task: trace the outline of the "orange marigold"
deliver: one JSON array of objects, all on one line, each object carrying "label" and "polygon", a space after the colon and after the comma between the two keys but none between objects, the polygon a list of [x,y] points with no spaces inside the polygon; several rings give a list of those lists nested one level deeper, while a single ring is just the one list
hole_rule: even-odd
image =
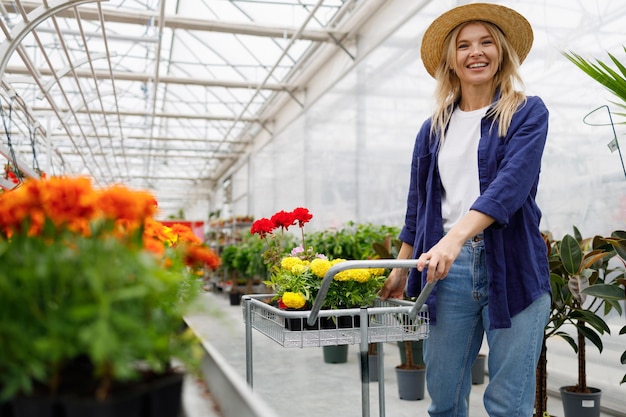
[{"label": "orange marigold", "polygon": [[213,251],[209,248],[203,245],[192,245],[187,246],[186,250],[185,263],[192,267],[200,267],[205,266],[211,269],[215,270],[221,265],[221,261],[218,255]]},{"label": "orange marigold", "polygon": [[153,216],[156,212],[157,207],[154,198],[150,193],[142,191],[134,191],[120,185],[115,185],[102,191],[97,202],[97,204],[105,218],[114,219],[123,219],[132,222],[142,223],[144,219]]},{"label": "orange marigold", "polygon": [[190,227],[179,223],[175,223],[177,224],[172,225],[171,229],[174,234],[178,236],[178,242],[188,242],[200,244],[203,241],[199,237],[195,235]]},{"label": "orange marigold", "polygon": [[39,189],[40,203],[43,208],[46,217],[51,220],[57,226],[69,224],[82,224],[91,220],[98,214],[94,203],[97,201],[98,194],[92,187],[90,179],[83,177],[72,178],[58,177],[53,177],[46,181],[37,181],[36,183]]}]

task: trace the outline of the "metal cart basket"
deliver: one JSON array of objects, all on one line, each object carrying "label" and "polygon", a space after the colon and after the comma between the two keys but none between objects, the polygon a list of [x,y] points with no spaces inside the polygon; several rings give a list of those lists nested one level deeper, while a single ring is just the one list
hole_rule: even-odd
[{"label": "metal cart basket", "polygon": [[279,309],[265,302],[273,294],[245,295],[242,300],[246,335],[246,372],[248,385],[253,386],[253,362],[252,329],[255,329],[284,347],[314,347],[334,345],[360,344],[361,381],[362,389],[362,417],[370,417],[369,398],[369,365],[367,354],[369,343],[376,343],[378,350],[379,400],[379,413],[381,417],[385,416],[383,361],[383,343],[424,339],[428,337],[429,327],[428,307],[425,302],[432,289],[434,284],[427,284],[415,303],[397,299],[377,300],[372,307],[332,310],[320,310],[334,275],[344,270],[358,268],[414,268],[417,260],[367,260],[365,261],[345,261],[331,267],[323,278],[318,295],[311,310],[307,311],[288,311]]}]

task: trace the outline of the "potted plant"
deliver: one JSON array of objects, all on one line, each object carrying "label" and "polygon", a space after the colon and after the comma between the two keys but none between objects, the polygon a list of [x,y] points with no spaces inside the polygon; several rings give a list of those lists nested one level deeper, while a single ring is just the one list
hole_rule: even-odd
[{"label": "potted plant", "polygon": [[229,290],[230,288],[237,279],[237,272],[235,266],[235,260],[237,256],[238,250],[237,246],[233,244],[234,245],[228,245],[223,248],[220,255],[221,261],[220,271],[221,275],[220,280],[215,287],[218,292],[226,289]]},{"label": "potted plant", "polygon": [[398,342],[401,358],[401,364],[395,367],[398,387],[399,398],[403,400],[420,400],[424,398],[425,386],[425,366],[422,355],[423,347],[423,339],[416,341],[408,341]]},{"label": "potted plant", "polygon": [[[606,315],[614,308],[621,316],[622,312],[622,307],[620,303],[626,300],[626,231],[613,231],[610,237],[602,238],[602,241],[606,242],[612,246],[615,252],[615,257],[608,259],[615,261],[615,267],[611,268],[607,265],[605,276],[582,291],[587,295],[604,299],[606,307],[604,311]],[[626,350],[621,354],[620,361],[622,365],[626,365]],[[620,335],[626,334],[626,325],[619,330]],[[626,373],[620,382],[620,384],[626,383]]]},{"label": "potted plant", "polygon": [[[101,190],[93,188],[88,178],[52,178],[48,180],[26,180],[21,187],[0,195],[0,289],[4,295],[0,310],[0,397],[12,403],[15,417],[20,416],[21,405],[40,407],[36,415],[49,415],[51,407],[64,410],[65,415],[101,413],[104,408],[114,414],[120,407],[134,412],[134,416],[156,416],[156,410],[148,406],[155,398],[146,388],[157,388],[165,378],[177,372],[178,402],[180,406],[180,372],[197,370],[197,339],[183,325],[183,316],[191,307],[201,285],[197,275],[205,268],[217,268],[220,259],[187,229],[175,227],[167,229],[153,218],[157,209],[154,198],[147,193],[116,186]],[[173,359],[179,359],[186,368],[177,370],[173,366]],[[100,411],[88,411],[86,407],[96,407]]]},{"label": "potted plant", "polygon": [[[279,267],[274,268],[266,284],[276,292],[275,299],[280,309],[305,310],[310,309],[319,291],[322,280],[326,273],[332,266],[345,260],[341,259],[329,260],[325,255],[316,253],[311,260],[301,251],[281,258]],[[322,306],[323,309],[348,309],[372,305],[383,283],[385,269],[349,269],[336,274],[330,285]],[[346,314],[329,317],[320,317],[317,324],[312,328],[319,329],[360,327],[360,316]],[[324,346],[324,358],[327,363],[343,363],[347,361],[347,344],[337,346]],[[295,325],[290,321],[291,330],[300,330],[306,327],[304,318],[298,318]]]},{"label": "potted plant", "polygon": [[471,378],[472,384],[479,385],[484,383],[485,371],[487,355],[485,354],[479,353],[471,368]]},{"label": "potted plant", "polygon": [[224,247],[221,254],[222,264],[221,268],[222,272],[222,276],[221,289],[229,293],[229,297],[231,305],[239,305],[243,294],[250,294],[254,292],[255,285],[260,285],[267,274],[267,269],[262,257],[264,249],[262,240],[257,236],[249,234],[243,234],[240,238],[239,242],[230,244]]},{"label": "potted plant", "polygon": [[[599,297],[585,301],[585,288],[598,283],[602,283],[607,274],[607,261],[614,256],[615,252],[605,238],[597,237],[590,239],[583,239],[578,230],[574,227],[574,236],[567,234],[559,241],[552,241],[550,255],[551,280],[553,293],[553,305],[549,323],[547,327],[546,338],[555,335],[563,338],[577,354],[578,364],[578,381],[576,385],[561,387],[561,391],[566,417],[570,415],[599,415],[600,389],[587,386],[586,373],[586,340],[591,341],[601,352],[603,347],[600,335],[610,332],[609,327],[600,315],[602,311],[608,311],[612,305],[609,300]],[[574,405],[569,406],[571,397],[575,397],[573,403],[587,406],[569,414]],[[576,338],[561,328],[565,325],[574,326]],[[588,398],[582,401],[581,396]]]},{"label": "potted plant", "polygon": [[[373,254],[372,243],[380,235],[374,235],[371,228],[360,228],[365,232],[356,235],[345,230],[320,232],[307,239],[304,235],[303,227],[312,217],[308,209],[298,208],[291,212],[279,211],[270,218],[262,218],[253,223],[251,232],[258,235],[267,242],[268,247],[263,256],[268,265],[269,277],[264,283],[276,293],[274,300],[281,309],[305,310],[310,309],[319,291],[321,279],[334,264],[346,260],[336,255],[349,253],[358,255]],[[372,305],[383,283],[385,269],[350,269],[336,274],[324,299],[323,309],[347,309]],[[316,329],[325,328],[359,327],[359,316],[346,314],[345,316],[338,315],[330,318],[320,317]],[[287,229],[294,225],[298,225],[301,232],[302,244],[290,251],[283,243]],[[325,360],[331,363],[345,362],[347,358],[347,345],[338,345],[342,347],[324,346],[325,357],[336,357],[329,351],[340,350],[341,360],[335,359]],[[306,329],[305,319],[299,317],[295,325],[288,321],[294,330]]]}]

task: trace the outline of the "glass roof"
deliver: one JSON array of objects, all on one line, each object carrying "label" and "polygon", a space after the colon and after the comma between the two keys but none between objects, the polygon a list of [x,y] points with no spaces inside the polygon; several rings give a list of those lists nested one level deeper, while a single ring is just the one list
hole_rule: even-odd
[{"label": "glass roof", "polygon": [[297,0],[226,0],[182,1],[150,0],[68,1],[47,7],[40,1],[2,1],[0,26],[4,34],[2,45],[2,114],[6,135],[0,148],[9,160],[15,159],[26,175],[39,168],[49,175],[68,174],[87,174],[103,185],[121,181],[131,187],[152,189],[164,211],[182,207],[186,199],[209,191],[218,177],[243,154],[252,137],[261,130],[268,130],[273,116],[270,104],[279,99],[298,100],[297,95],[303,88],[297,77],[317,49],[325,45],[341,48],[342,28],[363,2],[348,0],[301,1]]},{"label": "glass roof", "polygon": [[[90,175],[99,186],[118,182],[153,192],[163,212],[171,215],[214,192],[220,180],[264,137],[270,139],[285,122],[277,123],[287,105],[305,109],[310,80],[323,69],[330,54],[343,54],[353,62],[360,58],[359,39],[385,36],[393,30],[412,32],[406,36],[415,37],[441,12],[466,1],[446,0],[421,0],[410,4],[410,14],[418,16],[424,27],[400,27],[398,15],[389,21],[396,28],[366,27],[369,18],[398,0],[102,0],[0,0],[0,106],[3,125],[0,143],[0,163],[15,162],[28,177],[42,171],[49,175],[72,174]],[[535,44],[522,69],[529,95],[538,92],[551,99],[553,111],[565,113],[581,101],[569,75],[579,72],[559,54],[570,47],[587,58],[606,58],[597,51],[621,49],[626,2],[610,1],[527,0],[523,2],[499,1],[530,17],[535,33]],[[563,131],[576,133],[570,117],[557,117]],[[573,44],[569,43],[573,33],[587,33]],[[341,77],[345,68],[335,68],[331,75]],[[0,186],[11,188],[13,184],[0,178]]]}]

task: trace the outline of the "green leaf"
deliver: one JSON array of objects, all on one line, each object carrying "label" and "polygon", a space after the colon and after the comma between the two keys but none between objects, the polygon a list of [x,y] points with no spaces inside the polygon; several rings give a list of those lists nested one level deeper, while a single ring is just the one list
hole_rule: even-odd
[{"label": "green leaf", "polygon": [[571,316],[572,319],[580,321],[586,323],[595,328],[598,332],[603,333],[605,332],[610,334],[610,329],[604,320],[599,316],[593,312],[588,310],[583,309],[580,309],[572,311]]},{"label": "green leaf", "polygon": [[583,257],[583,253],[577,240],[570,235],[565,235],[561,241],[560,250],[562,263],[564,268],[569,275],[577,275],[581,267]]},{"label": "green leaf", "polygon": [[622,231],[614,231],[611,237],[603,239],[614,247],[613,248],[617,254],[622,260],[626,261],[626,232]]},{"label": "green leaf", "polygon": [[623,101],[626,102],[626,75],[624,71],[624,68],[614,56],[609,54],[611,61],[616,64],[621,73],[621,75],[599,60],[596,60],[597,64],[594,64],[578,55],[572,52],[568,53],[564,53],[564,56],[577,66],[585,73],[602,85]]},{"label": "green leaf", "polygon": [[588,327],[584,326],[577,326],[578,330],[584,335],[584,337],[590,341],[598,348],[599,352],[602,352],[603,348],[603,346],[601,338],[599,334],[592,329]]},{"label": "green leaf", "polygon": [[573,338],[568,333],[559,331],[559,332],[554,333],[554,335],[558,336],[565,340],[572,348],[574,352],[578,353],[578,347],[575,342]]},{"label": "green leaf", "polygon": [[626,295],[625,290],[615,285],[607,284],[595,284],[586,288],[582,291],[584,294],[600,298],[607,300],[622,300],[626,299]]}]

